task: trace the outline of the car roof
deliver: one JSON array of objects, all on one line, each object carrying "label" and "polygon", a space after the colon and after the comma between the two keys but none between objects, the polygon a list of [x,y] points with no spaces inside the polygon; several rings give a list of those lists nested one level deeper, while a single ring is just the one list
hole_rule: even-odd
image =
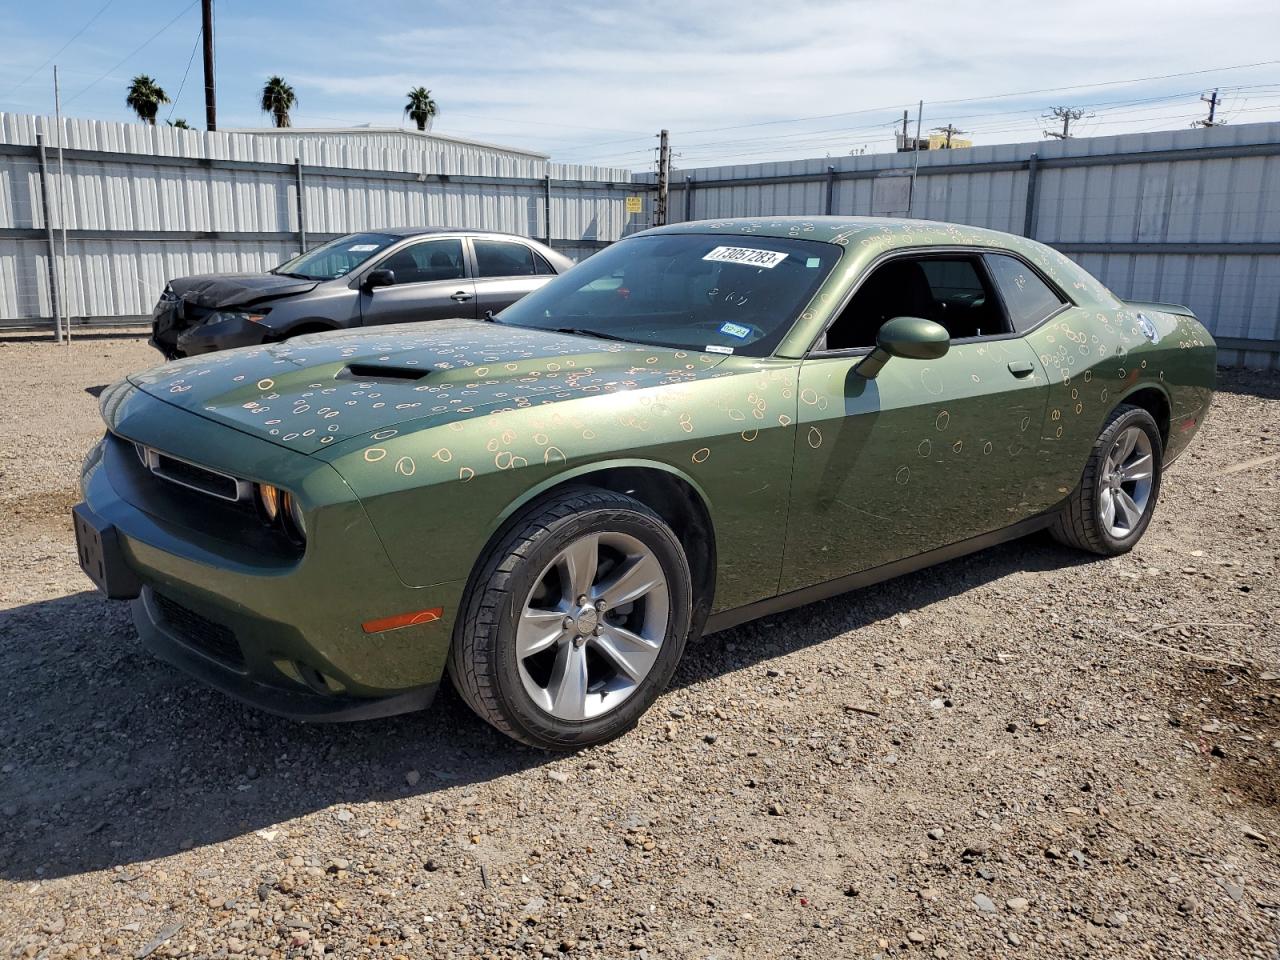
[{"label": "car roof", "polygon": [[683,222],[648,230],[634,236],[668,233],[693,233],[739,235],[802,239],[848,246],[873,239],[905,246],[938,245],[965,245],[1020,244],[1024,239],[1006,233],[965,225],[911,218],[893,218],[850,216],[781,216],[776,217],[737,218]]},{"label": "car roof", "polygon": [[523,240],[531,239],[504,232],[471,228],[465,228],[441,226],[419,226],[417,227],[398,227],[376,228],[355,232],[368,233],[376,233],[390,236],[407,237],[447,233],[451,234],[513,237]]}]

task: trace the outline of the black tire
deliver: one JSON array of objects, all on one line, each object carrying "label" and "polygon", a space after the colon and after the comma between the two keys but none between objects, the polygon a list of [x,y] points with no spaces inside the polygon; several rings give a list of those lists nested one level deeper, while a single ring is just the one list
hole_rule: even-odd
[{"label": "black tire", "polygon": [[[1118,555],[1129,551],[1141,539],[1154,513],[1161,486],[1163,454],[1163,443],[1158,425],[1147,410],[1132,405],[1120,405],[1110,415],[1093,446],[1080,483],[1070,496],[1050,529],[1054,538],[1063,544],[1102,555]],[[1151,490],[1141,518],[1124,538],[1114,536],[1102,519],[1102,497],[1106,480],[1104,474],[1106,458],[1120,433],[1132,426],[1140,428],[1151,442],[1152,455]]]},{"label": "black tire", "polygon": [[[572,750],[608,741],[629,730],[665,688],[680,659],[688,637],[692,605],[692,584],[687,560],[677,537],[657,514],[633,497],[593,487],[574,487],[539,501],[517,516],[480,561],[470,583],[463,609],[455,628],[447,668],[456,689],[473,711],[500,731],[524,743],[549,750]],[[582,721],[564,721],[542,710],[523,687],[515,654],[516,619],[537,579],[561,550],[584,534],[594,532],[622,533],[641,540],[656,556],[667,579],[670,602],[666,635],[653,668],[630,696],[609,713]]]}]

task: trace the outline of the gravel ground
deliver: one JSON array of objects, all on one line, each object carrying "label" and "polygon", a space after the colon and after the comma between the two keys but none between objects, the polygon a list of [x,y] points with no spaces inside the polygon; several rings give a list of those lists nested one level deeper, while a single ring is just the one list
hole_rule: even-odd
[{"label": "gravel ground", "polygon": [[1226,373],[1209,424],[1167,479],[1156,521],[1133,554],[1109,561],[1077,555],[1037,537],[709,638],[689,651],[672,687],[630,736],[566,758],[518,747],[473,718],[450,691],[424,714],[357,725],[305,727],[239,707],[141,652],[123,607],[97,598],[77,568],[68,519],[79,458],[100,430],[92,389],[153,361],[140,339],[84,337],[67,351],[42,342],[0,341],[0,665],[0,957],[195,956],[751,958],[768,957],[1280,957],[1280,607],[1276,579],[1280,526],[1280,377]]}]

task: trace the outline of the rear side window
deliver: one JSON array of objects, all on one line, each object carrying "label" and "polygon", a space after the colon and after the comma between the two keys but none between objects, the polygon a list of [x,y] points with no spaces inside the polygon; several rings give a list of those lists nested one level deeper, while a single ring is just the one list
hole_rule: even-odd
[{"label": "rear side window", "polygon": [[1064,303],[1063,298],[1025,264],[1016,258],[1007,255],[989,254],[985,258],[1015,330],[1020,333],[1028,330],[1058,311]]},{"label": "rear side window", "polygon": [[556,275],[556,270],[542,256],[535,253],[536,274],[540,275]]},{"label": "rear side window", "polygon": [[532,249],[522,243],[479,239],[472,239],[477,263],[477,277],[488,278],[535,275],[541,272],[537,267]]}]

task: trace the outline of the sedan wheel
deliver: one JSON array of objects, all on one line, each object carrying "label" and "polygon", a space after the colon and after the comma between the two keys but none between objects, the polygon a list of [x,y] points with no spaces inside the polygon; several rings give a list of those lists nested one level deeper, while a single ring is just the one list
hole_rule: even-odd
[{"label": "sedan wheel", "polygon": [[450,651],[449,671],[467,704],[495,727],[527,743],[553,749],[568,749],[601,742],[628,730],[665,687],[684,649],[692,609],[691,578],[682,545],[666,523],[645,505],[626,495],[580,487],[544,502],[517,518],[487,556],[474,581]]}]

